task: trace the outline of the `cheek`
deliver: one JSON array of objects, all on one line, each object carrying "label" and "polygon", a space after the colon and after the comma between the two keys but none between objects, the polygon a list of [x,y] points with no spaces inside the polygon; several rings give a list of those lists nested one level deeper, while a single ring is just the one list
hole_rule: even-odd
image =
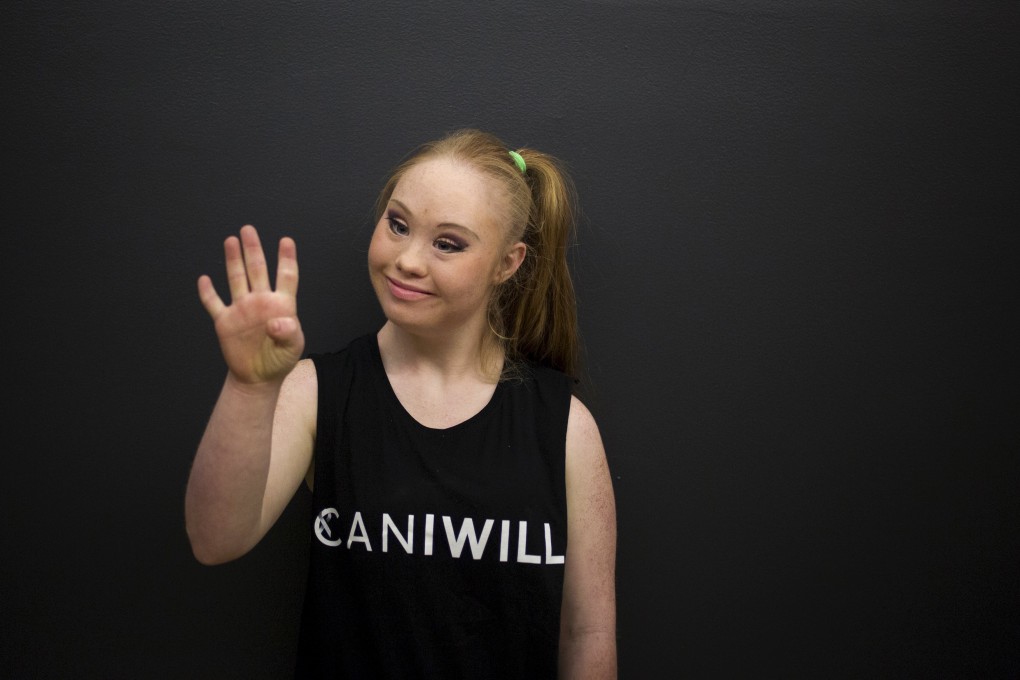
[{"label": "cheek", "polygon": [[377,269],[385,259],[386,243],[384,236],[381,231],[378,225],[373,233],[369,246],[368,253],[368,264],[370,269]]},{"label": "cheek", "polygon": [[479,262],[472,268],[470,272],[464,272],[464,276],[458,277],[462,292],[465,297],[475,300],[487,300],[489,296],[493,293],[494,285],[494,272],[489,262]]}]

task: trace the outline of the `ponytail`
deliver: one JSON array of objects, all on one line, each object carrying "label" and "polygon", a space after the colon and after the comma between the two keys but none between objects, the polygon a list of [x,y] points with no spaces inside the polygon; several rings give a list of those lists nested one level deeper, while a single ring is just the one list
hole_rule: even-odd
[{"label": "ponytail", "polygon": [[525,176],[531,196],[531,207],[522,239],[528,249],[524,262],[512,278],[504,284],[494,297],[502,329],[495,329],[503,336],[508,358],[511,362],[522,359],[550,366],[576,378],[579,358],[576,305],[574,289],[567,262],[567,249],[575,229],[575,193],[569,177],[554,157],[529,149],[519,149],[518,152],[526,164]]}]

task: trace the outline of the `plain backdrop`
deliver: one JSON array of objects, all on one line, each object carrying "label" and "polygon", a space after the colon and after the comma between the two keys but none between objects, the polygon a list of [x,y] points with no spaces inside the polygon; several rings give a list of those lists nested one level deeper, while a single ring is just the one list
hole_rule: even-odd
[{"label": "plain backdrop", "polygon": [[303,489],[261,545],[230,565],[204,568],[192,558],[183,526],[184,488],[192,456],[226,372],[211,325],[197,298],[195,279],[208,272],[224,292],[222,239],[250,222],[270,245],[286,234],[297,240],[301,269],[299,309],[311,352],[336,349],[382,322],[365,270],[373,200],[390,170],[413,146],[464,125],[493,131],[513,147],[532,146],[563,158],[575,176],[583,213],[571,253],[588,368],[585,397],[603,432],[618,501],[619,672],[622,678],[1020,678],[1020,477],[1017,350],[1019,6],[1014,2],[740,0],[409,2],[41,2],[8,4],[2,24],[3,448],[0,463],[0,675],[6,678],[286,678],[292,668],[311,529],[310,499]]}]

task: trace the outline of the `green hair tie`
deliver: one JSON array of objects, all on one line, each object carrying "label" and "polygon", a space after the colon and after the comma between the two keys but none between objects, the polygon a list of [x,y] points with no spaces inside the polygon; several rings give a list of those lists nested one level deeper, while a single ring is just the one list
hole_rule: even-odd
[{"label": "green hair tie", "polygon": [[525,162],[522,156],[517,152],[509,149],[508,153],[522,174],[526,174],[527,167]]}]

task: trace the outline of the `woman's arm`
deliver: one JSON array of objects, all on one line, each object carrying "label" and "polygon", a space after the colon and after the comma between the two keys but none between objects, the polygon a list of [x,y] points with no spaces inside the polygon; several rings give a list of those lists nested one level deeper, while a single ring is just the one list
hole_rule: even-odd
[{"label": "woman's arm", "polygon": [[204,564],[220,564],[240,557],[257,544],[278,519],[310,469],[314,445],[317,404],[317,375],[311,360],[303,360],[296,366],[280,385],[244,385],[228,375],[198,448],[188,481],[185,504],[186,527],[195,557]]},{"label": "woman's arm", "polygon": [[199,297],[212,319],[229,372],[195,456],[186,491],[185,510],[187,533],[197,560],[210,565],[235,559],[252,548],[276,521],[309,468],[313,450],[318,383],[311,361],[298,362],[305,343],[296,311],[298,272],[295,243],[287,237],[280,241],[275,291],[271,286],[263,250],[256,230],[249,225],[225,241],[224,249],[231,304],[224,304],[207,275],[198,279]]},{"label": "woman's arm", "polygon": [[566,446],[566,479],[568,526],[559,652],[559,675],[562,680],[582,679],[589,680],[616,679],[617,673],[615,578],[616,532],[615,500],[604,449],[596,423],[587,408],[576,398],[572,398],[568,423]]}]

